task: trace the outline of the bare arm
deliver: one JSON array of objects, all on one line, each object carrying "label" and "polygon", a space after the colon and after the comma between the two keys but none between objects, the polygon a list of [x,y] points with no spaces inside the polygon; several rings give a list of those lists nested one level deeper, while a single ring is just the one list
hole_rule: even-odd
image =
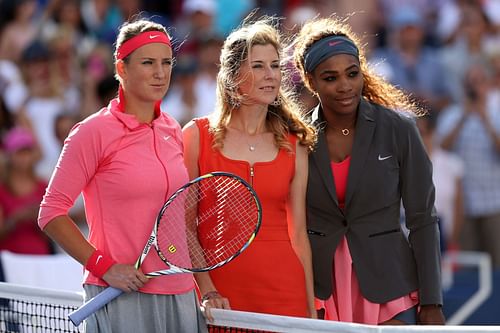
[{"label": "bare arm", "polygon": [[310,317],[315,318],[317,316],[314,303],[313,271],[312,268],[312,255],[306,227],[306,193],[308,173],[308,158],[306,148],[297,143],[296,156],[296,165],[294,178],[291,185],[291,189],[288,204],[288,211],[290,215],[289,220],[290,222],[288,228],[292,246],[304,269],[308,307]]},{"label": "bare arm", "polygon": [[183,136],[184,150],[184,160],[188,173],[190,179],[193,179],[199,176],[199,170],[198,163],[200,144],[200,136],[198,128],[195,122],[191,121],[184,127],[182,132]]},{"label": "bare arm", "polygon": [[85,265],[95,249],[86,239],[74,222],[67,216],[58,216],[48,223],[44,229],[45,233],[56,242],[71,256],[76,260],[83,265]]}]

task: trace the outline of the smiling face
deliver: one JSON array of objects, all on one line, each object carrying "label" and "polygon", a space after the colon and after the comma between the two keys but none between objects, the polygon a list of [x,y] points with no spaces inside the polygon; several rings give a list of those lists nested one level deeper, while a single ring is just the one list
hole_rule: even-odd
[{"label": "smiling face", "polygon": [[127,62],[119,61],[117,64],[117,72],[120,77],[123,88],[127,93],[128,98],[133,98],[143,102],[155,102],[162,99],[166,93],[169,86],[172,68],[172,50],[170,46],[160,43],[151,43],[140,47],[132,52],[128,58]]},{"label": "smiling face", "polygon": [[362,95],[363,85],[363,77],[358,59],[354,56],[346,54],[338,54],[331,57],[319,64],[314,70],[312,74],[308,74],[308,79],[313,90],[317,93],[324,111],[341,115],[345,115],[355,113]]},{"label": "smiling face", "polygon": [[244,96],[242,104],[255,104],[268,105],[272,103],[277,97],[281,81],[281,72],[280,61],[278,53],[274,46],[270,44],[264,45],[255,45],[252,47],[247,60],[241,64],[241,66],[238,79],[240,83],[238,87],[239,93]]}]

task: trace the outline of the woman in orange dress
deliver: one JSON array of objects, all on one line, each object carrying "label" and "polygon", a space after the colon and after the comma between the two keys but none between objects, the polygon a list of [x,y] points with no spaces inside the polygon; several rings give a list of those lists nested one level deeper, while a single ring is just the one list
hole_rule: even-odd
[{"label": "woman in orange dress", "polygon": [[301,117],[298,106],[291,100],[291,94],[282,86],[281,48],[278,30],[270,19],[261,19],[251,24],[246,23],[227,38],[222,49],[217,89],[218,107],[209,117],[194,119],[184,127],[185,161],[191,178],[213,171],[224,171],[234,173],[247,180],[256,190],[263,207],[263,219],[261,229],[249,248],[232,262],[209,273],[201,273],[196,276],[203,304],[208,309],[215,307],[245,311],[315,318],[311,253],[305,225],[305,195],[307,180],[307,155],[315,140],[315,132]]}]

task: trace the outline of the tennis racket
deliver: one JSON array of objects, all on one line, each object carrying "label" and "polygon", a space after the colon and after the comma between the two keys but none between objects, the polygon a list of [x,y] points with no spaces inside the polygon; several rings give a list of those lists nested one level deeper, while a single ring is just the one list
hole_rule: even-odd
[{"label": "tennis racket", "polygon": [[[159,212],[150,236],[135,265],[138,269],[150,251],[151,247],[155,248],[158,255],[167,266],[165,269],[145,274],[149,277],[183,273],[192,273],[209,271],[222,266],[234,259],[248,247],[255,237],[260,227],[262,216],[261,204],[253,188],[244,180],[236,175],[224,172],[213,172],[194,179],[180,188],[164,203]],[[109,302],[124,292],[120,289],[109,287],[85,303],[81,307],[69,314],[69,318],[76,327],[84,320]]]}]

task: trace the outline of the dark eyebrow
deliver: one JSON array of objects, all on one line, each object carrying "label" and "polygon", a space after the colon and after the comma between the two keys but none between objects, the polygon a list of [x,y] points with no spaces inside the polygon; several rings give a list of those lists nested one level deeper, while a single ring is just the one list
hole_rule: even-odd
[{"label": "dark eyebrow", "polygon": [[[339,72],[340,71],[332,70],[325,70],[321,72],[320,71],[320,75],[329,74],[338,74]],[[343,71],[346,72],[347,72],[353,69],[357,69],[360,67],[356,64],[352,64],[352,65],[348,67]]]}]

